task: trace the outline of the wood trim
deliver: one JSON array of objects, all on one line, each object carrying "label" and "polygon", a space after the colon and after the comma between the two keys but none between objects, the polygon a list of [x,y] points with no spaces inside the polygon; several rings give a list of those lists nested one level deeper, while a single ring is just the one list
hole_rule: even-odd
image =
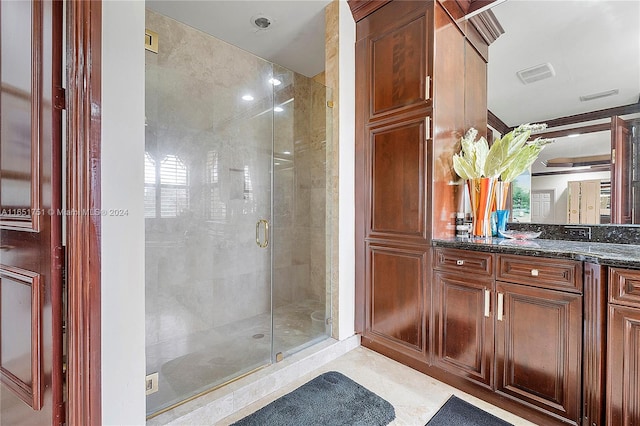
[{"label": "wood trim", "polygon": [[350,8],[355,21],[357,22],[364,18],[378,9],[390,2],[392,0],[348,0],[348,4]]},{"label": "wood trim", "polygon": [[469,8],[466,13],[470,14],[479,10],[488,10],[486,9],[492,5],[492,4],[496,2],[496,0],[471,0],[470,3]]},{"label": "wood trim", "polygon": [[569,135],[578,133],[583,134],[592,133],[602,131],[611,131],[611,123],[603,123],[594,125],[584,126],[561,130],[549,131],[534,134],[528,139],[532,140],[539,137],[544,138],[550,138],[565,137]]},{"label": "wood trim", "polygon": [[539,172],[530,174],[532,177],[543,176],[547,176],[569,174],[575,174],[595,172],[608,171],[612,170],[610,165],[601,165],[599,166],[592,166],[588,169],[570,170],[565,170],[546,172]]},{"label": "wood trim", "polygon": [[502,135],[500,136],[504,135],[513,129],[507,125],[498,117],[489,110],[488,109],[487,114],[488,125],[498,131]]},{"label": "wood trim", "polygon": [[[65,424],[66,418],[63,363],[64,343],[64,335],[63,331],[65,314],[63,303],[64,296],[63,273],[65,266],[66,258],[62,244],[62,217],[58,215],[50,215],[50,238],[51,244],[50,251],[52,272],[50,282],[51,293],[58,296],[59,303],[52,303],[52,330],[53,334],[52,345],[53,349],[52,362],[52,409],[54,425]],[[62,1],[54,0],[52,4],[52,82],[51,100],[53,104],[51,110],[52,116],[51,177],[51,208],[55,211],[62,208],[63,173],[62,136],[62,111],[64,104],[57,106],[53,99],[63,93],[63,37],[64,9]]]},{"label": "wood trim", "polygon": [[610,125],[611,133],[611,147],[612,151],[611,166],[611,222],[617,224],[628,224],[632,223],[632,213],[631,209],[632,195],[631,179],[632,169],[626,166],[632,164],[632,149],[629,138],[629,130],[625,121],[617,116],[612,116]]},{"label": "wood trim", "polygon": [[35,410],[40,410],[43,405],[43,369],[42,346],[43,342],[42,327],[42,319],[43,299],[41,278],[40,274],[19,268],[2,265],[0,265],[0,277],[5,277],[10,279],[15,282],[28,286],[31,290],[31,322],[30,326],[31,332],[31,383],[27,383],[15,375],[8,369],[0,364],[0,377],[3,384],[22,400]]},{"label": "wood trim", "polygon": [[607,267],[593,264],[584,263],[584,291],[583,295],[584,313],[583,348],[583,425],[604,425],[604,407],[606,366],[605,362],[606,348],[607,288]]},{"label": "wood trim", "polygon": [[91,215],[83,212],[100,211],[101,206],[100,179],[101,113],[101,35],[102,6],[101,1],[67,2],[68,89],[67,104],[68,111],[67,184],[67,210],[81,213],[67,216],[67,248],[68,270],[67,274],[68,310],[67,328],[68,336],[68,421],[69,425],[101,425],[101,309],[100,300],[101,283],[100,232],[101,226],[100,215]]},{"label": "wood trim", "polygon": [[[640,112],[640,101],[639,103],[622,106],[598,110],[590,112],[557,118],[545,121],[549,129],[552,128],[574,124],[578,124],[601,119],[609,119],[613,116],[627,115]],[[500,120],[497,116],[488,110],[488,120],[490,125],[497,130],[507,132],[513,129]],[[550,132],[533,135],[537,136],[545,135],[546,138]],[[598,125],[593,125],[594,129],[597,126],[608,126],[608,123]],[[557,130],[558,134],[567,130]],[[593,126],[586,126],[583,128],[588,128]],[[500,130],[497,126],[501,126]]]},{"label": "wood trim", "polygon": [[42,100],[43,90],[42,86],[43,74],[43,6],[41,1],[34,1],[32,4],[32,54],[31,63],[32,67],[31,84],[31,168],[31,211],[30,224],[33,231],[39,232],[41,228],[40,211],[41,205],[40,181],[41,171],[40,166],[42,159],[42,149],[41,145],[42,139]]},{"label": "wood trim", "polygon": [[636,113],[640,112],[640,101],[639,103],[622,106],[598,110],[590,112],[548,120],[546,122],[549,128],[550,128],[591,121],[601,119],[609,118],[613,116],[618,116]]},{"label": "wood trim", "polygon": [[491,44],[499,38],[505,32],[492,10],[488,9],[470,18],[469,21],[476,30],[487,45]]}]

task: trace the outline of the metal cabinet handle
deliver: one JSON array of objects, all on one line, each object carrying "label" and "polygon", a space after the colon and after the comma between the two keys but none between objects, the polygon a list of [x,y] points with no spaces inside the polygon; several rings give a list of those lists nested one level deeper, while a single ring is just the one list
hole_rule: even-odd
[{"label": "metal cabinet handle", "polygon": [[[256,243],[260,248],[264,248],[268,247],[269,243],[269,225],[268,221],[264,219],[260,219],[256,224]],[[264,225],[264,232],[263,234],[264,238],[261,242],[260,235],[260,224]]]},{"label": "metal cabinet handle", "polygon": [[503,318],[504,300],[504,294],[499,292],[498,294],[497,313],[497,320],[502,322]]},{"label": "metal cabinet handle", "polygon": [[539,270],[535,269],[532,269],[531,272],[531,276],[535,277],[539,276]]},{"label": "metal cabinet handle", "polygon": [[430,90],[431,78],[430,76],[426,76],[425,81],[425,100],[429,100],[430,98]]},{"label": "metal cabinet handle", "polygon": [[484,314],[485,318],[490,316],[490,305],[491,291],[486,289],[485,288],[484,295]]},{"label": "metal cabinet handle", "polygon": [[461,266],[464,265],[464,260],[456,260],[456,264],[457,266]]}]

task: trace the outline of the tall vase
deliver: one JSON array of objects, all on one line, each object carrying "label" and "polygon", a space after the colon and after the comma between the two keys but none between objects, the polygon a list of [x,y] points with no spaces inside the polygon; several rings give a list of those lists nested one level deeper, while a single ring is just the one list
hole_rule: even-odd
[{"label": "tall vase", "polygon": [[495,198],[496,178],[476,178],[466,181],[469,188],[470,199],[473,217],[473,235],[486,238],[492,236],[491,223],[491,213]]},{"label": "tall vase", "polygon": [[510,186],[510,182],[506,181],[496,181],[496,196],[495,194],[496,201],[496,210],[504,210],[506,209]]}]

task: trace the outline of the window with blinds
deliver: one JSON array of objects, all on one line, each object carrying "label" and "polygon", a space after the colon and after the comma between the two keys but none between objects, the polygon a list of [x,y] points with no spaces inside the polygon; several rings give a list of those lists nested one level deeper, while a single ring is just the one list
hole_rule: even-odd
[{"label": "window with blinds", "polygon": [[149,153],[145,153],[145,217],[150,218],[171,218],[176,217],[189,207],[188,175],[188,171],[187,167],[179,157],[171,154],[166,156],[158,163]]}]

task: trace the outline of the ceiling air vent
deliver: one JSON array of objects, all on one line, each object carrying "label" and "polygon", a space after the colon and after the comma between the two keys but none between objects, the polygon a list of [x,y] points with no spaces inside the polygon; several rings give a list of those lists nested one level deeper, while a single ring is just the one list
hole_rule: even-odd
[{"label": "ceiling air vent", "polygon": [[616,95],[620,92],[616,89],[611,90],[597,93],[580,96],[580,101],[585,102],[583,101],[588,101],[606,97]]},{"label": "ceiling air vent", "polygon": [[519,71],[516,73],[523,84],[528,84],[555,76],[555,71],[550,63],[545,63]]}]

